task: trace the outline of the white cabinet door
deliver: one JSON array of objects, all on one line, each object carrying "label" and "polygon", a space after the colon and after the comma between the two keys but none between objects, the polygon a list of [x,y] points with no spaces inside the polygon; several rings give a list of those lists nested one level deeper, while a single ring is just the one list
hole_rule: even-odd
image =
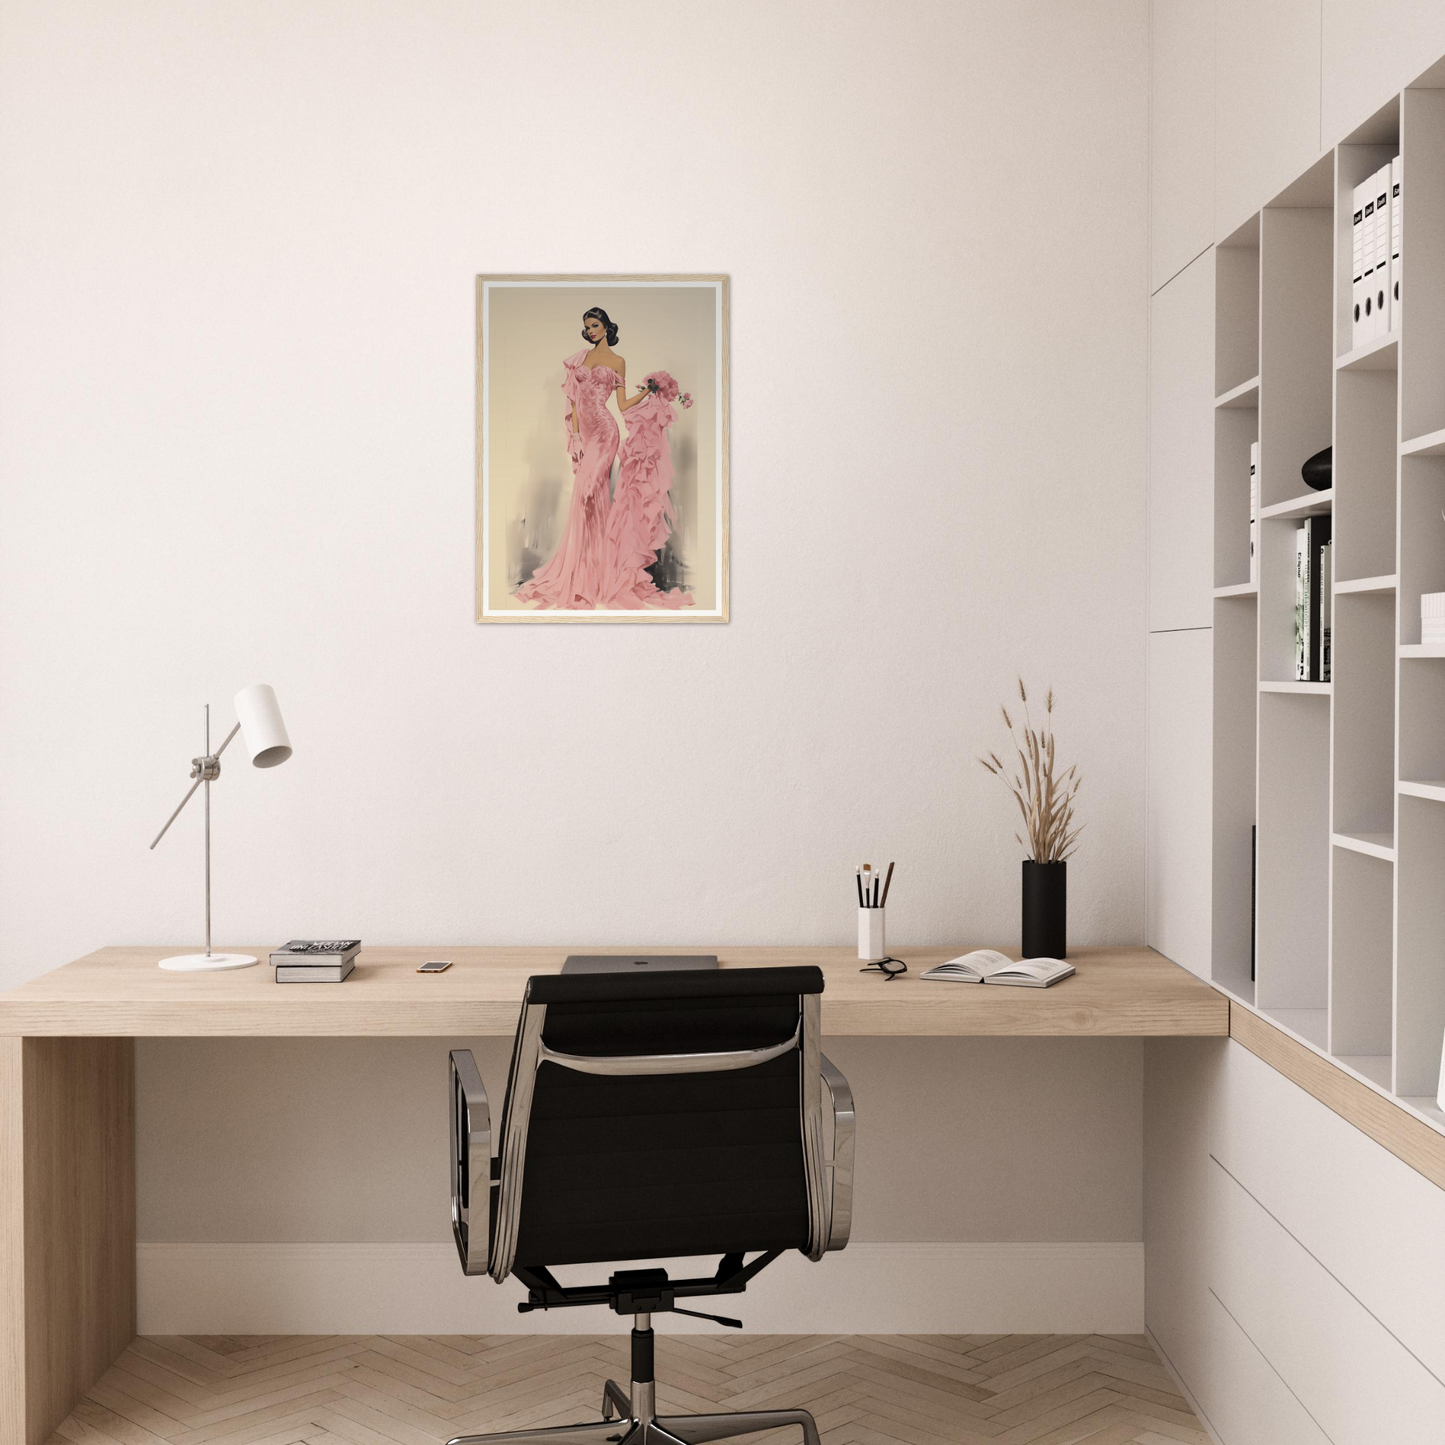
[{"label": "white cabinet door", "polygon": [[1322,125],[1324,142],[1335,144],[1445,54],[1445,7],[1436,0],[1372,0],[1368,5],[1356,0],[1323,0]]},{"label": "white cabinet door", "polygon": [[1219,0],[1216,7],[1215,174],[1215,239],[1228,235],[1308,168],[1322,150],[1320,116],[1321,0]]},{"label": "white cabinet door", "polygon": [[1150,299],[1148,514],[1148,625],[1151,632],[1212,625],[1213,550],[1214,324],[1214,267],[1212,250],[1197,259]]},{"label": "white cabinet door", "polygon": [[1219,1243],[1212,1278],[1212,1292],[1334,1445],[1438,1445],[1445,1436],[1445,1386],[1217,1162],[1211,1177],[1210,1212]]},{"label": "white cabinet door", "polygon": [[1445,1378],[1445,1192],[1239,1044],[1231,1041],[1220,1076],[1223,1086],[1211,1136],[1211,1153],[1242,1186],[1431,1372]]},{"label": "white cabinet door", "polygon": [[1214,238],[1214,5],[1213,0],[1153,0],[1151,9],[1150,180],[1150,290],[1155,291],[1210,245]]},{"label": "white cabinet door", "polygon": [[1148,677],[1148,750],[1146,824],[1146,941],[1160,952],[1206,979],[1210,977],[1212,904],[1211,885],[1212,632],[1207,629],[1150,634]]},{"label": "white cabinet door", "polygon": [[1195,1397],[1220,1439],[1231,1445],[1331,1445],[1326,1435],[1217,1298],[1209,1292],[1201,1306],[1212,1372],[1208,1388]]}]

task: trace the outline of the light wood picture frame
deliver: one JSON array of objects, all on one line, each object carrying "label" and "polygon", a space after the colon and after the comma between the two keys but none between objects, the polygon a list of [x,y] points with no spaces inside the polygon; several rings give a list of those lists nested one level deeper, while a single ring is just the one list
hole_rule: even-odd
[{"label": "light wood picture frame", "polygon": [[729,295],[726,275],[478,275],[476,298],[476,621],[480,623],[728,621],[728,435]]}]

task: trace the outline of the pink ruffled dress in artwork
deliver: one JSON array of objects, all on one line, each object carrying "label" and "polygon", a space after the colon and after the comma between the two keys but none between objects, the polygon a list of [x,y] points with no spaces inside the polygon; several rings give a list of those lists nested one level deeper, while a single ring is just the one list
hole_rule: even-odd
[{"label": "pink ruffled dress in artwork", "polygon": [[[619,429],[606,404],[614,389],[621,385],[621,378],[610,367],[587,368],[585,349],[566,359],[563,388],[566,399],[564,419],[574,474],[573,495],[562,539],[553,557],[514,593],[520,601],[538,603],[541,608],[583,609],[610,606],[606,599],[616,588],[616,569],[606,529],[610,510],[609,488],[611,468],[618,449]],[[571,415],[575,406],[580,433],[572,431]]]},{"label": "pink ruffled dress in artwork", "polygon": [[[676,589],[661,592],[647,573],[670,536],[674,515],[669,493],[674,474],[666,430],[675,420],[671,402],[656,392],[641,399],[624,413],[629,435],[619,451],[619,430],[606,404],[622,379],[609,366],[587,367],[585,349],[564,360],[564,424],[574,471],[573,495],[561,542],[554,556],[514,593],[520,601],[538,604],[538,608],[639,610],[650,606],[674,609],[693,605],[693,596]],[[613,458],[621,458],[615,497],[608,499]],[[575,407],[581,432],[573,433],[570,416]]]},{"label": "pink ruffled dress in artwork", "polygon": [[671,534],[674,516],[670,492],[674,474],[667,431],[676,417],[671,402],[655,392],[636,402],[624,413],[628,434],[619,451],[619,473],[607,526],[611,570],[607,584],[607,607],[632,610],[650,606],[676,609],[693,605],[693,596],[678,589],[662,592],[648,573]]}]

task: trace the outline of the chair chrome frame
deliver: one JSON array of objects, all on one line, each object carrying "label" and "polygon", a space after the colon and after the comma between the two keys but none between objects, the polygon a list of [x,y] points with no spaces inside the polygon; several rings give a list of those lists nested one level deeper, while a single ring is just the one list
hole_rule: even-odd
[{"label": "chair chrome frame", "polygon": [[[852,1092],[845,1077],[820,1050],[821,999],[817,994],[800,995],[799,1029],[776,1045],[739,1051],[625,1056],[580,1056],[555,1051],[542,1042],[546,1004],[524,1003],[514,1046],[502,1137],[494,1166],[489,1100],[470,1050],[450,1052],[453,1234],[464,1273],[503,1281],[513,1272],[520,1217],[522,1177],[533,1089],[538,1068],[545,1062],[581,1072],[614,1076],[712,1072],[751,1068],[797,1049],[801,1052],[799,1109],[809,1225],[807,1257],[813,1260],[845,1247],[850,1237],[856,1117]],[[802,1429],[805,1445],[820,1445],[816,1424],[806,1410],[785,1410],[660,1417],[656,1416],[650,1312],[637,1311],[634,1322],[631,1391],[608,1379],[604,1390],[602,1420],[571,1426],[455,1437],[448,1445],[695,1445],[795,1425]],[[825,1148],[822,1094],[828,1090],[831,1148]]]}]

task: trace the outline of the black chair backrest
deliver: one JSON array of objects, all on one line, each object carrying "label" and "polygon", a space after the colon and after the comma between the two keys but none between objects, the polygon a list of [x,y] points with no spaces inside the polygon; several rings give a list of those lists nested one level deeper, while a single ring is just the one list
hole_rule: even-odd
[{"label": "black chair backrest", "polygon": [[[505,1140],[516,1099],[529,1007],[545,1005],[526,1132],[514,1263],[531,1267],[808,1247],[810,1225],[803,1117],[805,996],[821,994],[824,982],[818,968],[785,967],[629,975],[538,976],[529,981],[503,1118]],[[773,1048],[793,1044],[763,1063],[714,1071],[603,1075],[547,1060],[547,1052],[591,1059],[723,1053]]]}]

